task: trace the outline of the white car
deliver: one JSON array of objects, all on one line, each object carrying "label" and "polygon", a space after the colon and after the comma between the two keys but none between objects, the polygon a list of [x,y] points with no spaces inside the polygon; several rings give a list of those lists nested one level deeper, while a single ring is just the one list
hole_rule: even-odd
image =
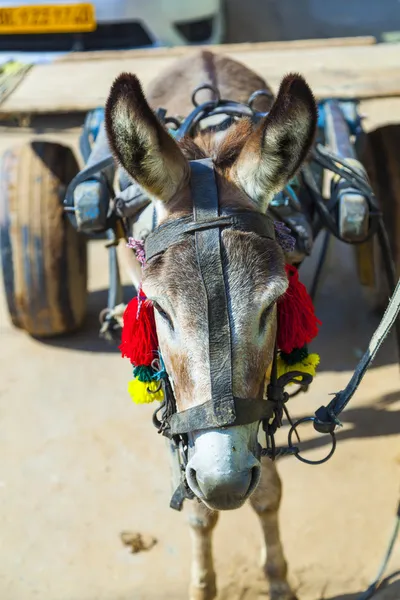
[{"label": "white car", "polygon": [[224,29],[221,0],[138,0],[91,0],[87,2],[64,0],[0,0],[0,58],[4,60],[6,56],[20,60],[24,57],[36,58],[35,62],[52,58],[56,55],[73,51],[110,50],[163,46],[202,44],[217,44],[222,41]]}]

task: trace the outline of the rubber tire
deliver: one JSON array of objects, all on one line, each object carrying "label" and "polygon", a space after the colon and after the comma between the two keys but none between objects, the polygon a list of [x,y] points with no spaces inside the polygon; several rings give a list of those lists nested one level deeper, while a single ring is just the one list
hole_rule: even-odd
[{"label": "rubber tire", "polygon": [[[400,124],[390,124],[376,129],[366,134],[362,152],[361,160],[367,171],[372,188],[378,200],[389,239],[398,279],[400,275],[400,132]],[[371,293],[374,308],[380,312],[386,308],[390,292],[383,265],[383,261],[376,236],[370,241],[369,253],[374,266],[375,274],[375,283]]]},{"label": "rubber tire", "polygon": [[0,251],[4,286],[9,313],[13,324],[25,330],[34,337],[50,337],[75,331],[82,325],[86,313],[87,291],[87,243],[84,236],[76,232],[64,212],[62,203],[67,185],[79,170],[75,156],[69,147],[57,143],[42,141],[34,141],[6,151],[1,159],[0,170]]}]

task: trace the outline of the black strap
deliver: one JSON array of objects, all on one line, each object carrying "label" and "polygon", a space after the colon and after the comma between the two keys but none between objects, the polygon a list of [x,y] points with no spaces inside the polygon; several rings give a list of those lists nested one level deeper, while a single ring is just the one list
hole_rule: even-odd
[{"label": "black strap", "polygon": [[178,486],[172,496],[170,503],[170,508],[178,511],[182,511],[184,501],[187,497],[189,499],[194,499],[194,494],[185,482],[186,481],[182,481]]},{"label": "black strap", "polygon": [[[169,437],[195,431],[218,427],[219,420],[215,413],[214,403],[216,402],[214,398],[205,403],[175,414],[170,417],[163,433]],[[268,420],[273,416],[273,412],[275,407],[274,403],[268,400],[247,399],[233,397],[234,413],[233,419],[225,421],[224,426],[243,425],[263,420]],[[227,407],[223,406],[222,401],[218,403],[220,407],[221,412],[232,407],[228,398]]]},{"label": "black strap", "polygon": [[271,217],[265,214],[250,210],[244,211],[226,210],[224,209],[221,215],[215,218],[194,221],[192,215],[168,221],[160,225],[151,233],[147,237],[145,242],[146,260],[149,261],[157,255],[163,253],[166,249],[175,244],[183,242],[189,235],[194,235],[196,231],[215,228],[222,228],[227,227],[231,229],[246,232],[251,232],[268,239],[275,240],[275,234],[274,225]]},{"label": "black strap", "polygon": [[[226,291],[226,284],[222,261],[221,229],[217,228],[195,230],[195,244],[197,260],[202,280],[204,294],[207,305],[206,311],[208,326],[208,349],[210,369],[211,393],[212,402],[207,406],[212,415],[212,420],[216,426],[231,424],[235,419],[235,407],[233,399],[232,382],[232,363],[231,332]],[[219,213],[218,191],[213,164],[209,158],[192,163],[191,187],[192,193],[194,222],[196,223],[218,218]]]}]

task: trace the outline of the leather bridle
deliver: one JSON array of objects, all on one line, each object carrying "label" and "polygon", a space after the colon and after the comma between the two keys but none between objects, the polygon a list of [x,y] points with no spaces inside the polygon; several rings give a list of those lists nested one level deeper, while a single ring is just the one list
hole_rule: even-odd
[{"label": "leather bridle", "polygon": [[[211,159],[190,161],[191,175],[191,190],[194,214],[158,225],[147,237],[145,243],[146,262],[163,253],[170,247],[189,238],[193,237],[207,311],[208,333],[208,355],[210,368],[211,398],[200,405],[178,412],[171,384],[167,375],[162,381],[164,392],[164,402],[156,412],[153,420],[160,433],[175,441],[180,446],[184,464],[187,460],[187,434],[195,431],[249,424],[255,422],[262,423],[267,436],[267,446],[262,453],[273,457],[270,438],[281,423],[283,405],[288,397],[283,387],[296,379],[296,383],[309,384],[313,378],[309,375],[297,372],[289,373],[279,379],[276,378],[276,349],[273,364],[271,382],[267,389],[267,398],[238,398],[233,393],[232,344],[232,330],[228,308],[226,276],[222,259],[222,229],[228,229],[254,233],[265,238],[275,241],[274,223],[268,215],[256,211],[224,209],[220,207],[214,168]],[[178,496],[191,497],[183,471],[182,482]]]}]

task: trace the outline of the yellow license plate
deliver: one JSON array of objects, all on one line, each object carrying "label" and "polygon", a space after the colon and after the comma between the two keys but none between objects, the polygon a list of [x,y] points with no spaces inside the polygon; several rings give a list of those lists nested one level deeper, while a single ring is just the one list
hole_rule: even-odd
[{"label": "yellow license plate", "polygon": [[96,29],[96,24],[94,6],[89,3],[81,3],[79,4],[51,5],[38,5],[4,8],[0,8],[0,35],[5,34],[20,34],[53,33],[86,32],[92,31]]}]

